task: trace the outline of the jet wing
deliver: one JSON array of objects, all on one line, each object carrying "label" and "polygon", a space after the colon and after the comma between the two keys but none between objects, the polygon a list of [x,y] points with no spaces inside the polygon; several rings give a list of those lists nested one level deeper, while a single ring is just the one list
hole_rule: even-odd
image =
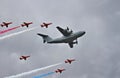
[{"label": "jet wing", "polygon": [[68,31],[58,26],[56,28],[65,36],[71,35],[70,34],[70,32],[66,32]]},{"label": "jet wing", "polygon": [[68,43],[71,49],[72,47],[73,49],[73,43]]},{"label": "jet wing", "polygon": [[23,59],[26,60],[26,58]]}]

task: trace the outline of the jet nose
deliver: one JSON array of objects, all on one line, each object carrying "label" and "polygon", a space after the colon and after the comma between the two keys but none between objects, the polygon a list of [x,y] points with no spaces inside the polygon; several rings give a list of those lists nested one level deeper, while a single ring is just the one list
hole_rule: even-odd
[{"label": "jet nose", "polygon": [[82,36],[87,32],[84,31],[82,31],[81,36]]},{"label": "jet nose", "polygon": [[79,37],[83,36],[86,32],[84,31],[80,31],[76,34],[78,34],[78,38]]},{"label": "jet nose", "polygon": [[87,32],[83,31],[83,35]]}]

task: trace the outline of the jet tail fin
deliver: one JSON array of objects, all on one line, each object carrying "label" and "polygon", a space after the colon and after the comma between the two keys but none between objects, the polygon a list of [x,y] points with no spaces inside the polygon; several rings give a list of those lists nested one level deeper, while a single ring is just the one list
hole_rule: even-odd
[{"label": "jet tail fin", "polygon": [[53,39],[47,35],[42,34],[38,33],[37,35],[41,36],[43,39],[43,43],[48,42]]}]

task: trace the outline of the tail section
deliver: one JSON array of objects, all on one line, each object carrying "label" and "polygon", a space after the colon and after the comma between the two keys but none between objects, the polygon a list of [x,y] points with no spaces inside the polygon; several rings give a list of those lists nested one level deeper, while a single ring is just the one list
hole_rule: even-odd
[{"label": "tail section", "polygon": [[53,39],[47,35],[42,34],[38,33],[37,35],[41,36],[43,39],[43,43],[48,42]]}]

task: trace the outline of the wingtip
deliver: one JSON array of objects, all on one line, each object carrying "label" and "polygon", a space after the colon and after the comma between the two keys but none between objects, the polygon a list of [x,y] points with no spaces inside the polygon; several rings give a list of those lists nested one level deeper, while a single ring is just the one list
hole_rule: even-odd
[{"label": "wingtip", "polygon": [[42,33],[38,33],[36,34],[43,37],[47,37],[49,35],[41,34]]},{"label": "wingtip", "polygon": [[39,33],[37,33],[37,35],[42,35]]},{"label": "wingtip", "polygon": [[36,34],[42,36],[44,35],[40,33],[39,33]]}]

